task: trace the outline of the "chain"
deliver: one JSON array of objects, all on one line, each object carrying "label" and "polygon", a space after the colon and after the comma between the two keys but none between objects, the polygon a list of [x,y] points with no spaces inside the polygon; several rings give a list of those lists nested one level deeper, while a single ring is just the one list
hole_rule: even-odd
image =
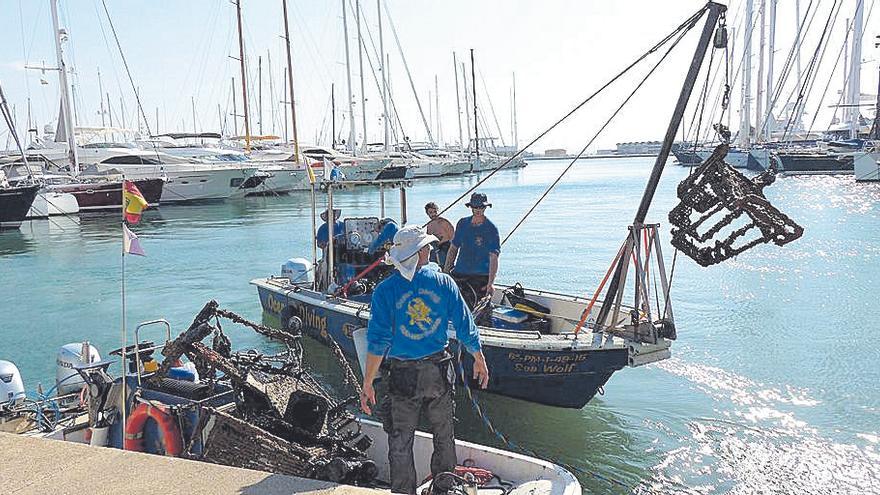
[{"label": "chain", "polygon": [[361,395],[362,391],[359,381],[357,377],[344,355],[343,351],[339,345],[328,331],[327,336],[331,344],[331,349],[339,362],[344,372],[344,380],[346,384],[351,386],[356,392],[359,397]]},{"label": "chain", "polygon": [[[747,178],[724,161],[729,148],[728,143],[723,143],[714,150],[713,154],[678,186],[678,196],[681,202],[670,211],[668,218],[673,226],[671,244],[703,266],[714,265],[739,254],[760,244],[770,242],[782,246],[803,236],[803,228],[769,203],[763,193],[763,189],[774,182],[776,170],[773,164],[767,171],[752,179]],[[710,246],[708,242],[723,229],[744,216],[747,222]],[[728,211],[714,225],[701,234],[698,229],[722,211]],[[754,228],[760,232],[760,236],[737,246]],[[696,220],[692,220],[695,213],[700,214]]]}]

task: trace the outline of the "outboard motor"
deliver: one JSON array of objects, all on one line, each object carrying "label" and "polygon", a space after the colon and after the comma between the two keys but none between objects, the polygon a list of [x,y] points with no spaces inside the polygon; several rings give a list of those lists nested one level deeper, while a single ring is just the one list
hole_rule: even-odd
[{"label": "outboard motor", "polygon": [[21,376],[19,371],[15,364],[9,361],[0,360],[0,409],[13,406],[20,401],[24,399],[26,395]]},{"label": "outboard motor", "polygon": [[58,395],[65,395],[79,391],[84,383],[83,379],[74,367],[75,366],[96,362],[101,360],[100,354],[96,348],[87,342],[80,343],[70,343],[63,346],[59,349],[56,359],[56,386]]},{"label": "outboard motor", "polygon": [[311,261],[303,258],[292,258],[283,264],[281,270],[281,275],[284,277],[288,277],[292,284],[312,284],[315,280],[314,268]]}]

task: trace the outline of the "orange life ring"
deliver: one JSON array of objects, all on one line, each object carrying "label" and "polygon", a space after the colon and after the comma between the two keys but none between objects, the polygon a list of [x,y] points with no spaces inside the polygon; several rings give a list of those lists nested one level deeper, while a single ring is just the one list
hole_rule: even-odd
[{"label": "orange life ring", "polygon": [[172,416],[164,410],[141,402],[130,415],[125,426],[124,450],[141,452],[144,448],[143,430],[148,418],[153,419],[157,424],[162,434],[165,451],[165,455],[175,457],[179,456],[183,450],[183,443],[180,430]]}]

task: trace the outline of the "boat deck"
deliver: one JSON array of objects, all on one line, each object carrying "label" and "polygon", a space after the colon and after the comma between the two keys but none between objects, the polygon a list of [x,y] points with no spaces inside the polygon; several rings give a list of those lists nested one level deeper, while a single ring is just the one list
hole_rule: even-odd
[{"label": "boat deck", "polygon": [[377,494],[381,491],[224,466],[182,459],[96,447],[81,444],[0,433],[0,479],[5,493],[25,494],[66,493],[89,493],[93,495],[129,493],[184,493],[188,495],[249,494],[285,495],[290,494]]}]

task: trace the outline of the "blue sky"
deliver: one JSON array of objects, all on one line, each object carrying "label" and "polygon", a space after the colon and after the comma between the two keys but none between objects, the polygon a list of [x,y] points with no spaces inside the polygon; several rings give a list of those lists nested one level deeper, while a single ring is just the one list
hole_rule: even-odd
[{"label": "blue sky", "polygon": [[[512,140],[510,93],[514,71],[517,79],[517,107],[520,142],[525,142],[582,99],[704,3],[692,0],[611,2],[550,0],[544,1],[387,0],[426,116],[436,133],[433,80],[437,75],[441,134],[445,142],[458,141],[452,51],[467,62],[469,48],[476,50],[478,101],[493,135]],[[152,131],[161,131],[215,131],[220,129],[220,113],[232,125],[231,77],[240,85],[237,42],[234,5],[222,0],[158,1],[144,2],[106,0]],[[347,127],[341,1],[289,0],[298,122],[302,142],[328,140],[330,120],[330,84],[336,83],[337,123]],[[100,0],[61,0],[61,19],[71,35],[66,48],[73,69],[79,125],[100,125],[98,78],[99,68],[105,95],[109,92],[115,124],[120,125],[123,104],[126,126],[134,129],[137,115],[133,95]],[[23,70],[25,63],[55,65],[48,0],[1,0],[0,15],[7,29],[0,31],[0,81],[23,129],[30,97],[33,118],[41,125],[54,120],[58,103],[58,75]],[[259,131],[257,75],[258,55],[263,65],[263,133],[283,134],[282,67],[286,65],[280,0],[242,0],[253,134]],[[620,141],[659,139],[664,130],[699,32],[695,29],[596,144],[605,147]],[[637,81],[631,77],[585,110],[575,120],[536,145],[537,152],[556,145],[572,149],[582,146]],[[406,133],[418,140],[426,136],[402,63],[386,20],[384,38],[393,95]],[[367,140],[381,140],[381,101],[370,65],[365,61]],[[880,24],[878,12],[869,19],[863,44],[864,71],[861,91],[875,93],[878,52],[871,44]],[[830,75],[834,57],[842,43],[844,18],[852,16],[856,0],[844,0],[818,85],[821,90],[827,79],[843,81],[843,75]],[[777,73],[794,34],[793,0],[783,0],[779,5]],[[363,133],[354,18],[348,16],[359,141]],[[364,37],[368,28],[378,44],[376,1],[363,0]],[[742,6],[737,1],[731,6],[729,23],[733,25]],[[804,51],[804,66],[816,43],[808,36]],[[823,22],[828,10],[819,10],[815,23]],[[836,99],[834,82],[825,100]],[[734,105],[738,105],[739,84],[734,89]],[[875,2],[866,0],[866,15]],[[240,87],[236,99],[241,113]],[[0,133],[0,146],[7,138]]]}]

